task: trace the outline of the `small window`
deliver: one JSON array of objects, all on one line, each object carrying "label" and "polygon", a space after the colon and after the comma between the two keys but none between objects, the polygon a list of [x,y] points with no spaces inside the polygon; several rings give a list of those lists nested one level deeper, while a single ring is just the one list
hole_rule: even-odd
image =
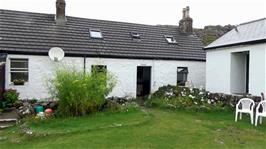
[{"label": "small window", "polygon": [[107,66],[105,65],[92,65],[91,69],[92,73],[106,73],[107,71]]},{"label": "small window", "polygon": [[131,32],[131,35],[133,39],[140,39],[141,37],[139,33],[135,32]]},{"label": "small window", "polygon": [[176,43],[176,41],[174,37],[173,36],[165,35],[165,38],[168,43]]},{"label": "small window", "polygon": [[177,67],[177,85],[180,86],[185,86],[185,84],[187,81],[188,72],[188,68],[186,67]]},{"label": "small window", "polygon": [[96,77],[101,77],[97,79],[99,79],[99,82],[97,83],[102,84],[105,86],[107,85],[107,66],[105,65],[92,65],[91,68],[92,76],[98,78]]},{"label": "small window", "polygon": [[99,39],[103,38],[102,33],[99,29],[91,29],[90,32],[90,37],[93,38],[99,38]]},{"label": "small window", "polygon": [[17,81],[21,81],[26,82],[28,81],[28,75],[29,77],[28,72],[29,74],[28,69],[28,59],[10,59],[10,70],[11,82]]}]

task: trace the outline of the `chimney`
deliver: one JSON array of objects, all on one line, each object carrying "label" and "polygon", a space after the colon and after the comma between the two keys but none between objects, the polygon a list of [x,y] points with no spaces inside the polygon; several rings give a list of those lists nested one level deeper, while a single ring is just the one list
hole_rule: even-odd
[{"label": "chimney", "polygon": [[180,28],[182,32],[190,34],[193,32],[193,20],[191,17],[190,19],[189,12],[190,9],[188,5],[186,8],[183,8],[183,17],[179,22],[179,28]]},{"label": "chimney", "polygon": [[65,8],[66,5],[65,0],[57,0],[56,3],[56,14],[55,21],[56,19],[56,24],[60,25],[64,25],[66,23]]}]

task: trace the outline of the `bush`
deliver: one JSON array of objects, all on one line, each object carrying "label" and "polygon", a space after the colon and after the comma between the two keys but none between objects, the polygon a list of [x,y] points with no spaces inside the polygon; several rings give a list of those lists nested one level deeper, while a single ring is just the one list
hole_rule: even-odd
[{"label": "bush", "polygon": [[115,85],[115,81],[114,77],[110,73],[104,72],[94,72],[90,74],[82,71],[78,71],[74,69],[61,68],[56,71],[55,78],[49,80],[48,86],[50,90],[50,92],[55,98],[59,100],[58,113],[63,116],[76,116],[83,115],[88,113],[95,112],[100,110],[101,106],[104,102],[104,98],[110,93]]},{"label": "bush", "polygon": [[16,92],[18,91],[11,89],[9,89],[5,91],[3,95],[5,101],[11,104],[14,104],[18,99],[19,95],[20,94]]},{"label": "bush", "polygon": [[105,100],[105,102],[102,107],[102,110],[105,111],[112,112],[116,112],[121,110],[121,104],[118,103],[118,102],[111,100]]},{"label": "bush", "polygon": [[236,96],[217,93],[211,93],[202,89],[184,87],[174,86],[169,85],[161,87],[154,93],[151,96],[145,103],[146,106],[151,107],[162,107],[178,109],[187,109],[199,111],[203,111],[218,110],[218,111],[225,110],[232,110],[236,107],[235,106],[239,99],[246,97],[252,98],[256,101],[258,101],[258,97],[244,96]]}]

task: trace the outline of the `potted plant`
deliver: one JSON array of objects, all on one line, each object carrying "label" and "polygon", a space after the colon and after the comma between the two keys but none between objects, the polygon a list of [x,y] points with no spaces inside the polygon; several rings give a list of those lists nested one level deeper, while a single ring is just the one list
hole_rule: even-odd
[{"label": "potted plant", "polygon": [[16,79],[14,80],[13,81],[14,85],[24,85],[25,81],[26,80],[20,79]]}]

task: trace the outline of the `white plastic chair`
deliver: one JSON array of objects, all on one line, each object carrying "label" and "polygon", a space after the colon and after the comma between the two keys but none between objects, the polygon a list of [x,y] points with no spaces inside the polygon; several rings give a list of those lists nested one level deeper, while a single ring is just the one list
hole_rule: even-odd
[{"label": "white plastic chair", "polygon": [[251,99],[247,98],[244,98],[240,99],[236,106],[236,110],[235,121],[237,122],[238,117],[238,113],[240,113],[240,121],[242,118],[242,113],[245,113],[250,114],[251,124],[253,124],[254,110],[255,102]]},{"label": "white plastic chair", "polygon": [[[257,105],[256,111],[255,126],[257,126],[257,123],[259,117],[260,119],[260,124],[262,124],[262,117],[266,117],[266,100],[262,101]],[[262,111],[260,113],[259,111],[260,107],[262,107]]]}]

